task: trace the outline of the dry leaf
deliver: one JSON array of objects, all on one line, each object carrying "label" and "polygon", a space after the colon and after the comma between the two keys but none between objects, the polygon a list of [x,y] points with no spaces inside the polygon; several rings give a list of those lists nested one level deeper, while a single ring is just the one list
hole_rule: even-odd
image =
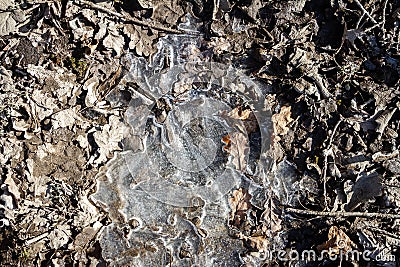
[{"label": "dry leaf", "polygon": [[243,131],[246,130],[247,134],[248,133],[256,132],[258,129],[258,122],[256,117],[254,113],[251,109],[247,109],[243,110],[240,106],[233,109],[228,113],[224,110],[221,114],[221,116],[227,116],[230,118],[242,121],[245,128],[244,130],[240,125],[236,125]]},{"label": "dry leaf", "polygon": [[142,8],[147,8],[145,9],[152,8],[153,8],[153,1],[149,0],[138,0],[138,2]]},{"label": "dry leaf", "polygon": [[256,251],[261,252],[265,252],[270,250],[270,245],[271,243],[269,239],[264,236],[249,236],[251,237],[244,236],[240,236],[241,239],[244,239],[247,243],[247,245]]},{"label": "dry leaf", "polygon": [[264,205],[265,210],[264,211],[261,216],[260,222],[261,220],[262,225],[261,229],[264,234],[271,237],[276,235],[278,232],[282,230],[282,220],[280,219],[281,213],[281,211],[278,206],[279,202],[276,197],[272,191],[271,190],[267,200]]},{"label": "dry leaf", "polygon": [[274,127],[274,133],[277,141],[281,140],[280,139],[279,135],[284,135],[288,133],[289,129],[287,125],[294,120],[291,117],[291,107],[289,106],[283,106],[278,114],[273,114],[272,119]]},{"label": "dry leaf", "polygon": [[15,31],[16,31],[17,27],[16,28],[17,24],[16,21],[13,19],[12,14],[11,12],[3,12],[5,13],[0,13],[0,36],[8,35],[9,34]]},{"label": "dry leaf", "polygon": [[231,208],[231,224],[237,227],[240,227],[241,223],[242,223],[246,220],[247,212],[251,207],[252,206],[250,202],[251,196],[246,189],[241,188],[233,192],[233,196],[229,199],[229,203]]},{"label": "dry leaf", "polygon": [[325,250],[329,251],[330,256],[338,255],[342,249],[343,252],[351,251],[349,250],[353,249],[351,248],[356,246],[351,240],[342,230],[335,226],[332,226],[329,231],[328,236],[328,241],[322,244],[317,246],[317,249],[320,251]]},{"label": "dry leaf", "polygon": [[378,127],[376,128],[376,132],[379,133],[379,137],[380,139],[385,130],[389,122],[393,116],[397,109],[398,108],[395,108],[391,110],[385,110],[376,120]]},{"label": "dry leaf", "polygon": [[264,205],[265,209],[260,218],[260,224],[257,228],[257,232],[251,236],[245,236],[241,234],[238,238],[245,240],[250,247],[256,251],[263,252],[270,250],[271,246],[274,242],[274,238],[279,235],[279,234],[282,229],[281,211],[278,207],[278,200],[271,190],[268,198]]},{"label": "dry leaf", "polygon": [[76,112],[74,109],[70,108],[71,109],[66,109],[56,113],[52,116],[53,122],[53,127],[54,129],[67,127],[71,127],[75,124],[75,120],[77,116]]},{"label": "dry leaf", "polygon": [[93,226],[94,227],[89,226],[84,228],[81,233],[78,234],[75,239],[73,243],[73,244],[70,245],[70,249],[75,249],[81,253],[86,249],[89,243],[95,236],[99,230],[101,226],[100,222],[96,222]]},{"label": "dry leaf", "polygon": [[20,200],[20,193],[18,187],[11,176],[11,173],[9,173],[8,175],[7,173],[7,178],[5,179],[4,184],[7,185],[7,188],[9,192],[13,195],[18,205],[18,201]]},{"label": "dry leaf", "polygon": [[232,162],[236,168],[238,170],[242,171],[246,170],[247,156],[249,152],[249,148],[246,136],[242,133],[236,132],[234,133],[223,137],[221,141],[227,144],[223,147],[224,151],[228,152],[232,157]]},{"label": "dry leaf", "polygon": [[208,45],[211,47],[216,54],[222,54],[222,53],[230,50],[231,48],[231,43],[228,41],[231,41],[223,37],[213,37],[209,43]]},{"label": "dry leaf", "polygon": [[241,107],[237,107],[227,114],[232,118],[237,119],[244,120],[248,119],[251,113],[252,113],[250,109],[242,110],[242,108]]},{"label": "dry leaf", "polygon": [[108,35],[104,38],[103,43],[103,45],[107,48],[112,49],[116,52],[116,56],[119,57],[123,51],[123,48],[125,43],[124,38],[119,32],[116,26],[112,25],[109,25],[108,31]]},{"label": "dry leaf", "polygon": [[121,122],[119,118],[112,114],[109,118],[109,123],[104,126],[102,130],[94,133],[94,138],[99,148],[100,157],[96,159],[96,163],[100,163],[105,161],[112,156],[112,152],[116,150],[120,150],[119,143],[123,140],[124,134],[127,129],[123,122]]},{"label": "dry leaf", "polygon": [[0,36],[2,36],[7,35],[16,31],[18,27],[18,22],[22,22],[25,18],[25,17],[24,13],[18,10],[10,11],[4,11],[10,8],[12,10],[13,8],[16,4],[14,0],[0,0]]},{"label": "dry leaf", "polygon": [[184,15],[184,11],[182,7],[179,5],[177,1],[169,0],[154,0],[153,2],[152,0],[153,7],[153,11],[151,19],[154,21],[158,21],[162,23],[166,23],[172,25],[176,25],[179,19],[180,18]]},{"label": "dry leaf", "polygon": [[54,249],[58,249],[67,244],[72,235],[71,233],[70,226],[66,224],[62,224],[64,225],[59,225],[48,235],[49,241],[49,246]]},{"label": "dry leaf", "polygon": [[147,57],[157,51],[156,46],[156,42],[157,34],[155,34],[153,30],[146,29],[139,26],[133,25],[128,25],[124,27],[123,31],[129,38],[129,49],[135,50],[138,55]]},{"label": "dry leaf", "polygon": [[356,182],[352,188],[352,191],[348,194],[347,199],[348,197],[348,202],[345,206],[346,211],[351,211],[358,207],[362,203],[382,194],[382,176],[376,172],[371,173],[361,173],[356,181]]}]

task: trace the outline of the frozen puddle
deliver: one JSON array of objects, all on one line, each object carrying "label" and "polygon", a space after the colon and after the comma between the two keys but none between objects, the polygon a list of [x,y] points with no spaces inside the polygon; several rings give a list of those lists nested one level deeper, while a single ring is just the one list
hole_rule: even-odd
[{"label": "frozen puddle", "polygon": [[[269,162],[267,156],[271,129],[268,111],[264,107],[265,89],[246,76],[229,66],[209,62],[199,50],[199,38],[183,35],[165,36],[158,45],[159,51],[149,63],[142,58],[131,57],[131,69],[124,79],[132,91],[132,99],[125,115],[125,121],[131,132],[125,141],[125,152],[117,153],[98,177],[97,192],[91,196],[94,202],[108,212],[111,223],[103,228],[100,238],[103,257],[114,266],[238,266],[242,263],[241,256],[245,251],[242,241],[229,230],[228,220],[231,211],[228,200],[232,190],[245,186],[260,191],[268,181],[264,174],[268,171]],[[237,106],[248,107],[252,114],[238,112]],[[257,177],[257,184],[245,176]]]}]

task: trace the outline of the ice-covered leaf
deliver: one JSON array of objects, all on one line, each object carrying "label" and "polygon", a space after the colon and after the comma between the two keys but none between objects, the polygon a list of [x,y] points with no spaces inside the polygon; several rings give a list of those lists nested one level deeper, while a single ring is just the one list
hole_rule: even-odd
[{"label": "ice-covered leaf", "polygon": [[[236,266],[240,264],[239,254],[245,250],[242,241],[229,235],[227,222],[231,213],[227,203],[231,204],[233,224],[239,224],[251,206],[248,191],[234,191],[232,200],[228,200],[231,190],[238,187],[248,163],[249,143],[244,124],[246,120],[258,121],[267,128],[268,115],[264,107],[264,96],[262,88],[252,80],[230,66],[200,62],[201,56],[196,45],[200,43],[196,37],[168,35],[158,43],[159,52],[152,57],[150,62],[130,54],[132,65],[130,71],[123,79],[128,84],[136,84],[131,88],[132,98],[124,116],[126,124],[130,127],[129,135],[124,135],[124,152],[117,153],[97,177],[98,183],[96,193],[91,197],[97,205],[107,211],[112,223],[104,228],[99,237],[103,257],[117,266],[157,266],[165,263],[162,259],[168,258],[168,264],[175,266],[197,265],[202,266]],[[221,91],[231,92],[233,86],[238,89],[237,93],[251,107],[255,107],[254,118],[247,112],[233,111],[229,117],[235,98],[221,98]],[[112,136],[107,125],[93,135],[100,150],[113,142],[107,140]],[[228,154],[222,150],[221,138],[230,133]],[[264,157],[269,138],[258,147]],[[257,136],[265,137],[270,132],[263,128],[263,133],[258,129]],[[174,90],[185,85],[184,90]]]},{"label": "ice-covered leaf", "polygon": [[246,169],[247,159],[249,151],[248,140],[244,134],[239,132],[235,132],[235,133],[230,134],[228,138],[228,145],[223,148],[231,155],[233,164],[236,168],[238,170],[243,171]]},{"label": "ice-covered leaf", "polygon": [[263,233],[268,236],[271,237],[276,235],[282,230],[282,226],[281,211],[278,205],[279,205],[279,201],[272,191],[269,191],[267,199],[264,205],[265,210],[263,212],[261,216],[261,220],[260,220],[262,224],[261,228]]},{"label": "ice-covered leaf", "polygon": [[239,227],[246,219],[248,210],[250,210],[252,206],[250,202],[251,196],[246,189],[241,188],[234,191],[231,198],[229,198],[229,202],[231,209],[231,222],[234,226]]}]

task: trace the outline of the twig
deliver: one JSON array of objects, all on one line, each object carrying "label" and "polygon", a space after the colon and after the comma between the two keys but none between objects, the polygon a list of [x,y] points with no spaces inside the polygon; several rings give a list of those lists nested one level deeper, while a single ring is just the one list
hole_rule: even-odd
[{"label": "twig", "polygon": [[364,14],[368,16],[368,17],[373,23],[378,24],[378,23],[369,13],[358,0],[354,0],[354,1],[364,13]]},{"label": "twig", "polygon": [[360,26],[361,22],[365,15],[365,13],[363,13],[360,17],[356,25],[355,29],[360,29]]},{"label": "twig", "polygon": [[18,39],[14,40],[16,39],[11,39],[9,43],[1,50],[0,51],[0,61],[3,61],[3,58],[5,58],[9,52],[10,52],[12,48],[17,46],[18,45],[20,41]]},{"label": "twig", "polygon": [[334,217],[354,217],[375,218],[396,219],[400,219],[400,214],[392,214],[380,213],[358,212],[329,212],[321,211],[303,210],[292,208],[286,208],[285,211],[292,213],[307,215],[321,216]]},{"label": "twig", "polygon": [[370,231],[375,231],[379,233],[383,234],[392,238],[400,241],[399,236],[395,234],[389,232],[375,227],[368,227],[368,229],[372,230]]},{"label": "twig", "polygon": [[385,28],[386,20],[385,16],[386,18],[386,10],[388,2],[388,0],[386,0],[384,4],[383,10],[383,14],[382,17],[383,15],[382,22],[382,30],[384,33]]},{"label": "twig", "polygon": [[25,241],[26,244],[29,245],[38,241],[48,236],[49,234],[49,232],[45,232],[45,233],[39,235],[31,239]]},{"label": "twig", "polygon": [[342,118],[339,118],[339,120],[335,126],[333,130],[329,139],[328,145],[326,149],[325,149],[323,153],[324,155],[324,164],[322,177],[324,193],[325,208],[328,208],[327,199],[327,191],[326,184],[327,180],[326,178],[327,174],[327,170],[328,164],[327,162],[328,156],[334,156],[333,153],[332,148],[332,144],[334,136],[337,130],[339,125],[340,125],[341,121]]},{"label": "twig", "polygon": [[78,0],[74,2],[78,5],[85,5],[102,12],[107,13],[114,16],[137,25],[148,27],[153,29],[162,31],[170,33],[181,34],[187,34],[196,35],[199,33],[187,31],[168,28],[161,25],[157,25],[154,23],[142,21],[134,18],[128,17],[101,6],[90,2],[85,0]]}]

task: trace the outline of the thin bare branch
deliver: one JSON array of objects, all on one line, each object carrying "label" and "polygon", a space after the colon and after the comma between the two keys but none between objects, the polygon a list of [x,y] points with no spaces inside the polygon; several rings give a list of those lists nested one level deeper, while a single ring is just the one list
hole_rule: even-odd
[{"label": "thin bare branch", "polygon": [[292,208],[286,208],[285,211],[291,213],[301,214],[306,215],[320,216],[331,217],[356,217],[373,218],[394,219],[400,219],[400,214],[392,214],[380,213],[358,212],[331,212],[321,211],[303,210]]},{"label": "thin bare branch", "polygon": [[340,118],[333,130],[329,139],[329,142],[327,147],[324,151],[324,165],[323,169],[322,180],[324,184],[324,194],[325,208],[328,208],[327,199],[327,190],[326,186],[327,178],[327,172],[328,164],[327,159],[328,161],[328,156],[333,156],[334,153],[332,149],[332,144],[334,136],[341,122],[341,119],[343,118]]},{"label": "thin bare branch", "polygon": [[169,28],[161,25],[157,25],[156,23],[152,22],[147,22],[123,15],[101,6],[90,2],[85,0],[78,0],[74,2],[72,3],[74,3],[81,6],[82,5],[86,6],[114,16],[125,21],[141,26],[143,26],[157,30],[163,31],[168,33],[181,34],[185,34],[198,35],[198,33],[196,32],[187,31]]},{"label": "thin bare branch", "polygon": [[382,31],[386,30],[385,29],[386,19],[386,12],[388,1],[389,0],[385,0],[384,7],[383,7],[382,22]]},{"label": "thin bare branch", "polygon": [[358,0],[354,0],[354,1],[359,7],[363,12],[373,23],[378,24],[378,23],[370,14]]}]

